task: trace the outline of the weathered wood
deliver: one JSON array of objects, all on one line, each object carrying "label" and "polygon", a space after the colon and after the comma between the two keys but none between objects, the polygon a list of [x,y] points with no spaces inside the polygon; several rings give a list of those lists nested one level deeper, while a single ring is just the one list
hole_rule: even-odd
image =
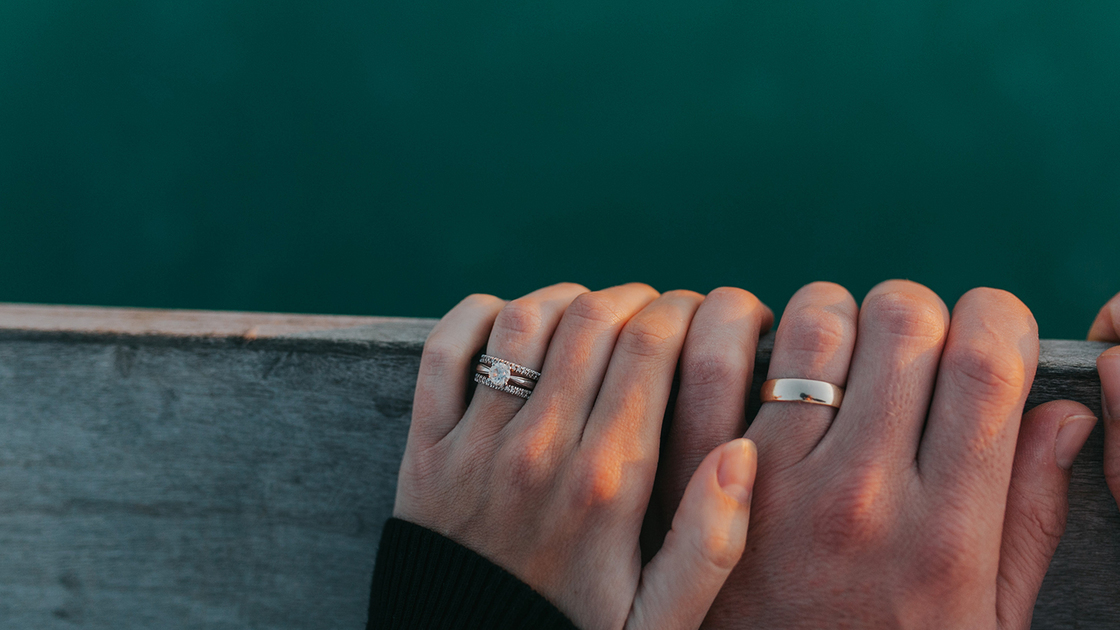
[{"label": "weathered wood", "polygon": [[[404,444],[420,348],[433,320],[215,313],[0,305],[0,628],[363,628],[370,570],[381,525],[391,511],[397,469]],[[1037,604],[1035,628],[1112,628],[1120,626],[1120,516],[1100,474],[1102,444],[1099,426],[1074,468],[1069,525]],[[1070,397],[1100,411],[1094,360],[1106,344],[1046,340],[1030,404]],[[758,382],[766,372],[772,336],[759,348]]]}]

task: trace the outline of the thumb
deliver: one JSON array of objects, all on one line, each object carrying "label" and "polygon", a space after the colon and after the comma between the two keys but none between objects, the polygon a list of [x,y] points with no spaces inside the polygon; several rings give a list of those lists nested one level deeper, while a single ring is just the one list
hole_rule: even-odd
[{"label": "thumb", "polygon": [[997,584],[997,616],[1002,630],[1026,629],[1030,627],[1034,603],[1046,572],[1066,525],[1068,490],[1071,466],[1097,421],[1090,409],[1073,401],[1054,401],[1039,406],[1024,415],[1020,429],[1006,505]]},{"label": "thumb", "polygon": [[627,630],[694,630],[699,627],[724,582],[741,557],[746,544],[751,494],[755,479],[757,456],[755,443],[741,437],[714,449],[702,462],[687,485],[671,527],[660,550],[643,569],[640,584],[626,626]]}]

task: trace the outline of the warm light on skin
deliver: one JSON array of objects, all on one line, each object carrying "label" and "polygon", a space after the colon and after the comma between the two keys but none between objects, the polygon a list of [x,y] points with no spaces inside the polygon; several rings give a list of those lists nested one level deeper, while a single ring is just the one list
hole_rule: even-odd
[{"label": "warm light on skin", "polygon": [[1120,294],[1112,298],[1099,312],[1090,329],[1088,336],[1088,341],[1117,342],[1120,338]]},{"label": "warm light on skin", "polygon": [[[754,473],[729,476],[728,486],[708,493],[706,476],[698,477],[674,545],[665,545],[644,568],[638,538],[655,479],[661,423],[690,323],[705,297],[692,291],[659,292],[637,282],[592,293],[575,284],[552,285],[506,305],[492,298],[461,303],[437,325],[428,339],[417,382],[417,401],[398,484],[396,515],[436,531],[494,561],[538,590],[581,628],[650,630],[664,628],[670,618],[684,614],[696,628],[741,552],[749,521],[748,504],[740,500],[728,512],[728,497],[749,493]],[[541,380],[522,404],[498,389],[478,388],[464,410],[459,366],[468,366],[480,346],[490,355],[523,365],[542,366]],[[719,452],[708,455],[704,475],[714,476]],[[504,369],[478,371],[482,377],[506,378]]]}]

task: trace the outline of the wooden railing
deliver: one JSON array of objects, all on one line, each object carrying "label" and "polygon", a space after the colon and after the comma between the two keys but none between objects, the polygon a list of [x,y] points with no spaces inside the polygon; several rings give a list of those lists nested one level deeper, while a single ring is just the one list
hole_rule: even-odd
[{"label": "wooden railing", "polygon": [[[405,441],[420,350],[434,320],[0,305],[0,628],[103,628],[116,630],[198,628],[364,628],[371,568],[382,523],[391,514],[397,470]],[[1074,467],[1068,528],[1036,605],[1036,628],[1120,628],[1120,514],[1102,478],[1102,435],[1099,424]],[[1107,344],[1043,340],[1041,362],[1029,404],[1070,397],[1100,411],[1095,359]],[[773,337],[760,344],[755,389],[765,374]]]}]

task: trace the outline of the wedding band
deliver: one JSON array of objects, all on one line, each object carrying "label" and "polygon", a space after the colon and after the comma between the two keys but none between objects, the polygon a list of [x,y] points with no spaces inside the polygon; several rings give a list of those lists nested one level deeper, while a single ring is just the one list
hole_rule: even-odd
[{"label": "wedding band", "polygon": [[763,383],[760,393],[760,402],[802,402],[839,408],[844,395],[844,390],[838,386],[827,382],[814,380],[794,378],[769,379]]},{"label": "wedding band", "polygon": [[474,378],[475,382],[508,393],[527,399],[532,392],[534,386],[541,376],[540,372],[524,366],[489,355],[482,355],[476,368]]}]

